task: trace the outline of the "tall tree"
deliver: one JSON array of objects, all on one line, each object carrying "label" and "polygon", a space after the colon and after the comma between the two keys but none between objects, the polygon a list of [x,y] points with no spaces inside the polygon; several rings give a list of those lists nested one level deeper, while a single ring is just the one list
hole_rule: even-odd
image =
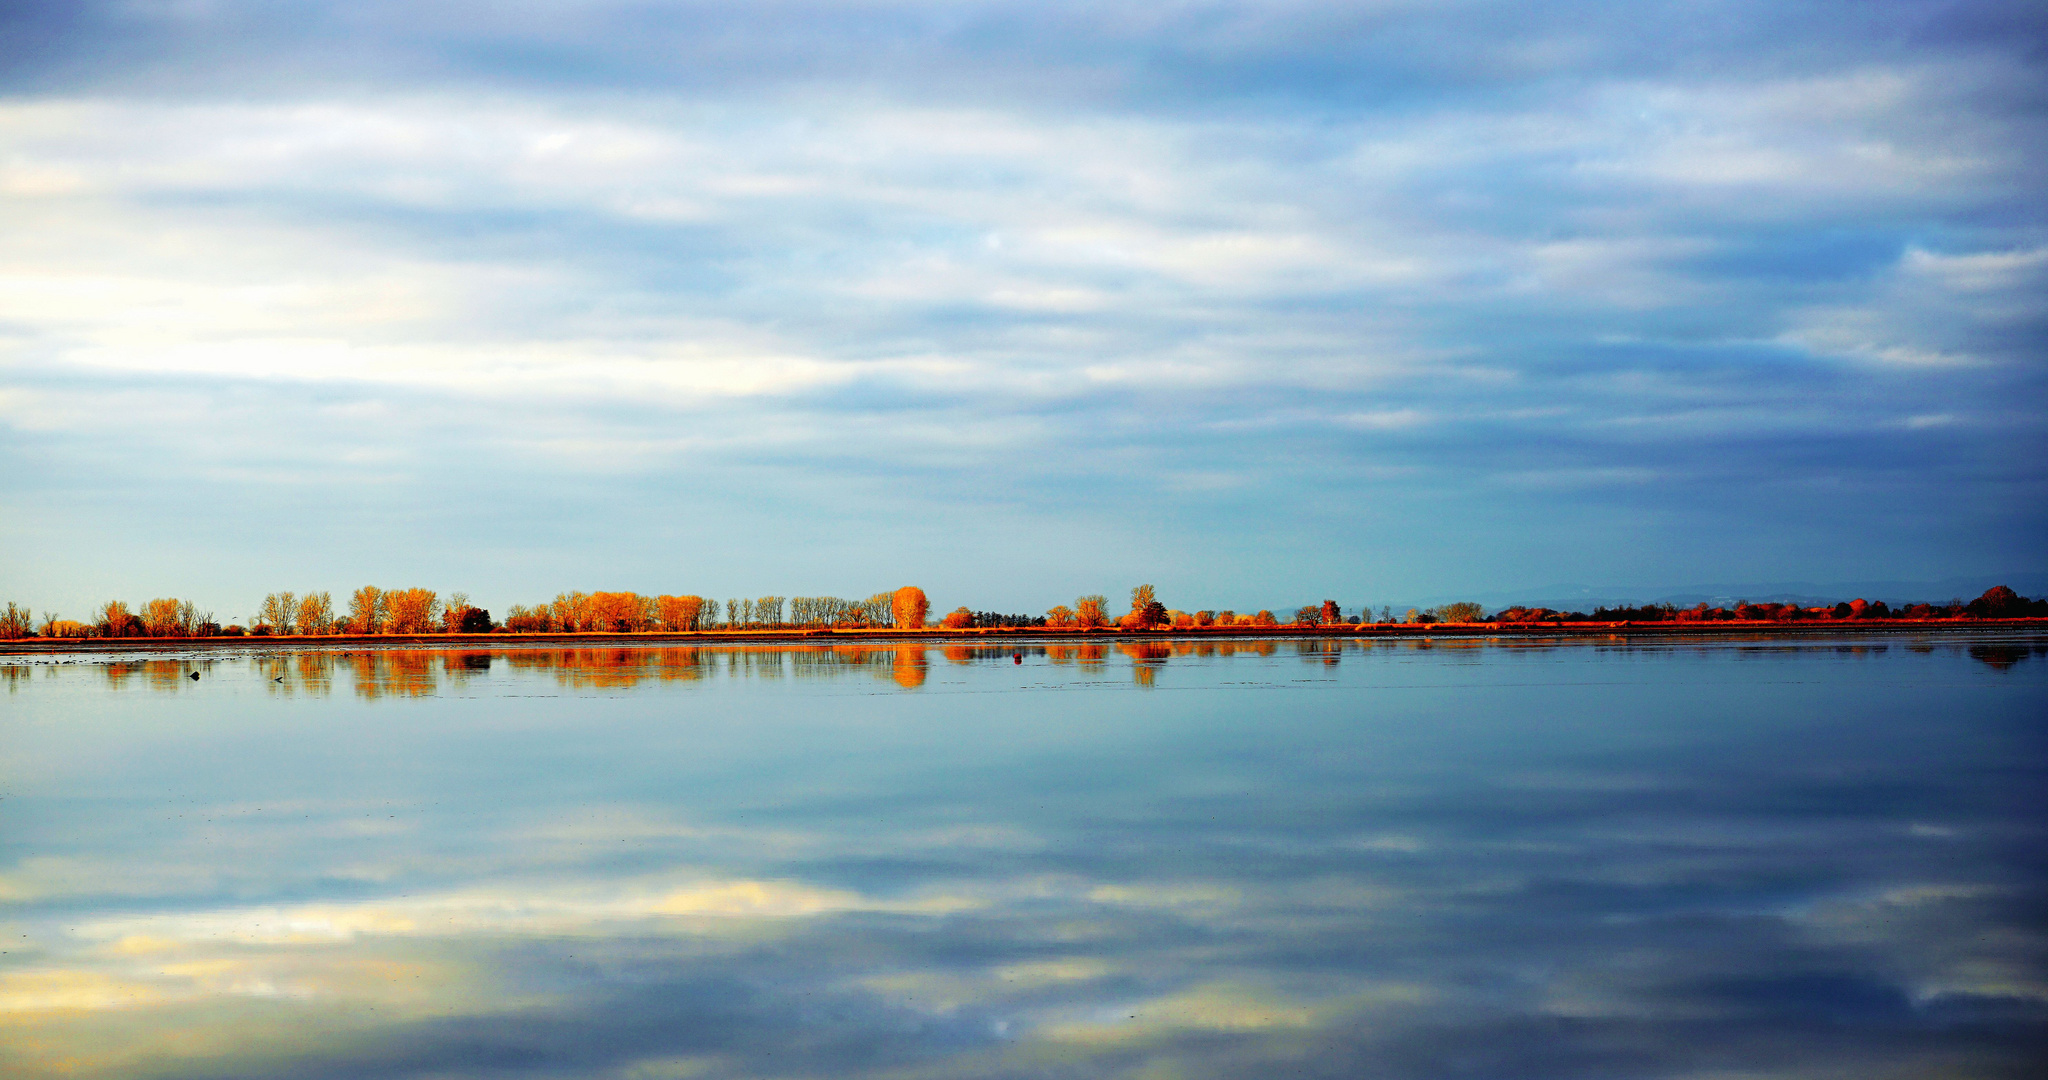
[{"label": "tall tree", "polygon": [[181,630],[179,618],[180,602],[174,598],[158,598],[147,602],[143,607],[142,620],[148,634],[153,637],[166,637],[177,636]]},{"label": "tall tree", "polygon": [[291,592],[266,594],[254,618],[257,623],[268,626],[275,634],[290,634],[294,632],[297,609],[297,597]]},{"label": "tall tree", "polygon": [[377,634],[382,632],[385,624],[387,608],[383,591],[376,586],[362,586],[352,594],[349,606],[349,630],[356,634]]},{"label": "tall tree", "polygon": [[892,593],[891,612],[894,624],[899,629],[923,629],[929,611],[929,601],[922,589],[914,586],[905,586]]},{"label": "tall tree", "polygon": [[590,596],[580,591],[571,591],[557,596],[550,606],[550,614],[553,622],[564,632],[578,632],[591,629]]},{"label": "tall tree", "polygon": [[25,638],[31,635],[33,631],[32,609],[27,607],[19,607],[16,603],[9,601],[6,606],[4,614],[0,614],[0,638],[11,639]]},{"label": "tall tree", "polygon": [[387,598],[391,633],[398,634],[424,634],[432,629],[440,608],[437,594],[431,590],[416,587],[389,592]]},{"label": "tall tree", "polygon": [[1151,605],[1156,601],[1156,593],[1153,585],[1147,584],[1142,584],[1131,589],[1131,613],[1143,616]]},{"label": "tall tree", "polygon": [[301,599],[298,606],[297,619],[298,632],[305,634],[327,634],[333,622],[332,600],[326,591],[306,593]]},{"label": "tall tree", "polygon": [[1110,624],[1105,611],[1106,597],[1100,594],[1091,594],[1077,597],[1074,608],[1076,625],[1085,628],[1098,628]]}]

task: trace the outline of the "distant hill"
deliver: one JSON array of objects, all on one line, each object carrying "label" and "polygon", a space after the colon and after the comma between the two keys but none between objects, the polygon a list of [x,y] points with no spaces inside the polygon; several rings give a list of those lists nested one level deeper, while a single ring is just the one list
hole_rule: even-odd
[{"label": "distant hill", "polygon": [[1805,581],[1752,582],[1675,585],[1602,585],[1560,584],[1516,590],[1447,595],[1408,603],[1423,607],[1464,600],[1475,601],[1494,611],[1514,605],[1591,612],[1594,608],[1669,603],[1682,608],[1704,603],[1727,608],[1740,601],[1790,603],[1806,606],[1830,605],[1852,599],[1882,600],[1895,607],[1903,603],[1943,602],[1956,598],[1970,601],[1995,585],[2007,585],[2025,597],[2048,595],[2048,572],[2017,573],[1966,575],[1930,581],[1875,580],[1820,583]]}]

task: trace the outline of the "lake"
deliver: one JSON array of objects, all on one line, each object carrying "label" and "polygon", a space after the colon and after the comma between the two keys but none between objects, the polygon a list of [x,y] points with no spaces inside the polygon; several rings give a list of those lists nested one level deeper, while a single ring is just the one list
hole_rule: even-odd
[{"label": "lake", "polygon": [[2040,1077],[2048,1039],[2048,637],[1989,633],[1742,641],[1298,641],[900,646],[182,652],[0,659],[0,1073],[16,1077],[1616,1077]]}]

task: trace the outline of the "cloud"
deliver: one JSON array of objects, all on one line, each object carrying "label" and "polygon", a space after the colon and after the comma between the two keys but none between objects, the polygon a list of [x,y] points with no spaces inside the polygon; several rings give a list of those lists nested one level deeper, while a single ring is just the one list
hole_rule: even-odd
[{"label": "cloud", "polygon": [[[1847,7],[1241,4],[1111,12],[1072,6],[792,3],[747,8],[602,2],[474,7],[203,4],[14,7],[0,108],[0,353],[0,452],[39,468],[9,470],[7,542],[75,609],[93,584],[239,596],[238,567],[284,568],[260,547],[219,554],[256,529],[247,507],[297,502],[306,485],[406,536],[407,574],[475,574],[470,590],[567,588],[487,551],[506,521],[579,517],[584,500],[629,516],[724,518],[770,534],[841,521],[852,575],[900,577],[894,551],[954,589],[987,579],[948,539],[984,530],[1018,568],[1045,555],[999,539],[1051,528],[1103,536],[1082,567],[1019,569],[1007,607],[1036,607],[1089,574],[1221,575],[1278,591],[1358,574],[1370,550],[1409,591],[1452,589],[1478,566],[1506,584],[1580,576],[1581,536],[1621,512],[1640,524],[1641,573],[1671,578],[1736,538],[1706,535],[1747,504],[1798,540],[1707,576],[1813,576],[1814,551],[1896,576],[2025,560],[2036,493],[2040,351],[2037,73],[2004,5]],[[1849,529],[1807,497],[1770,500],[1778,486],[1926,505],[1947,531]],[[146,505],[186,479],[154,542],[185,536],[174,582],[108,528],[108,507]],[[802,558],[773,541],[725,554],[708,534],[679,539],[734,589]],[[1405,523],[1554,521],[1509,547],[1480,527],[1451,544],[1412,545]],[[608,531],[604,559],[647,577],[669,564],[643,528]],[[1129,509],[1188,538],[1188,552],[1156,554]],[[305,536],[293,547],[348,573],[350,553]],[[569,563],[598,559],[597,540],[563,541]],[[455,501],[432,528],[409,508]]]}]

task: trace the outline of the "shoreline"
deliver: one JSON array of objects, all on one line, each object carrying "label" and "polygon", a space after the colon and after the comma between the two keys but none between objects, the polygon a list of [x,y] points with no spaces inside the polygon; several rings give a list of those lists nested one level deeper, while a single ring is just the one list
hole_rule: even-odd
[{"label": "shoreline", "polygon": [[841,644],[911,642],[958,644],[1052,641],[1109,642],[1134,640],[1376,638],[1457,639],[1483,638],[1550,639],[1661,637],[1707,638],[1828,636],[1848,632],[1863,634],[1963,633],[1986,630],[2048,631],[2048,618],[1963,619],[1684,622],[1353,624],[1321,627],[1190,627],[1135,630],[1114,627],[1093,629],[1030,627],[955,629],[785,629],[638,632],[265,635],[202,637],[83,638],[27,638],[0,640],[0,657],[80,653],[129,653],[173,649],[226,650],[255,648],[356,647],[454,649],[543,646],[614,647],[749,644]]}]

